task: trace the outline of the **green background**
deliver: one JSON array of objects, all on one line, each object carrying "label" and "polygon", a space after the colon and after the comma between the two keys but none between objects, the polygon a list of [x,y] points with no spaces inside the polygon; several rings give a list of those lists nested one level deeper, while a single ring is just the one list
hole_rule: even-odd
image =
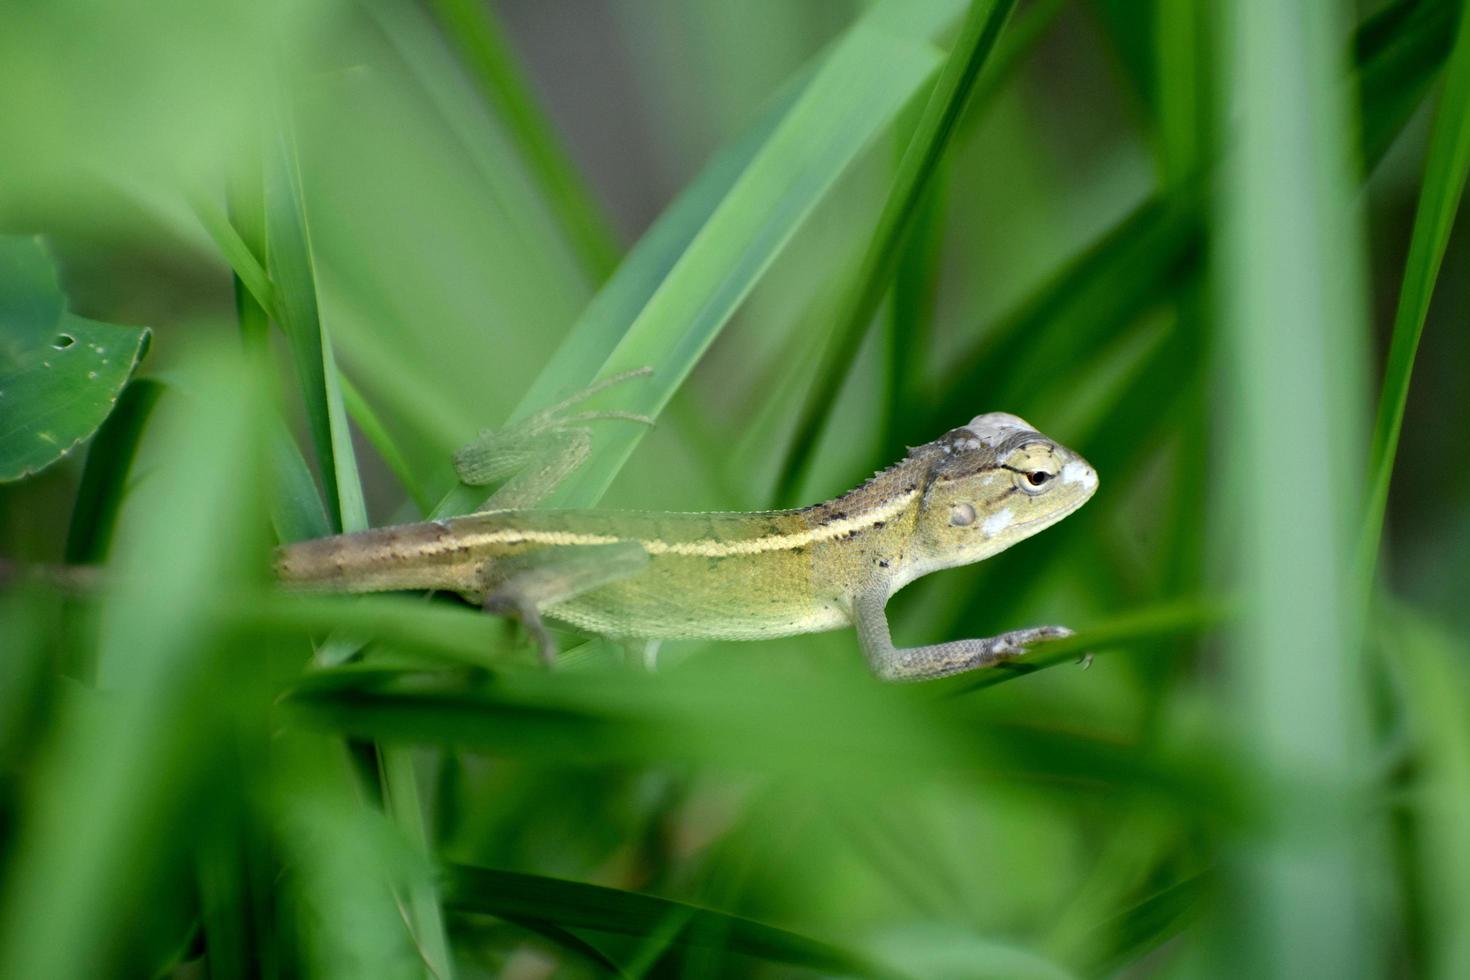
[{"label": "green background", "polygon": [[[756,977],[1431,976],[1470,975],[1470,401],[1470,253],[1453,228],[1470,159],[1470,22],[1456,0],[1242,4],[1186,0],[1011,0],[484,2],[477,0],[50,0],[0,10],[0,331],[0,850],[0,977]],[[667,644],[652,674],[603,641],[563,635],[560,668],[543,672],[520,633],[449,597],[290,598],[269,585],[275,543],[473,509],[486,492],[457,485],[450,456],[480,431],[523,419],[598,379],[646,365],[653,374],[601,392],[587,407],[657,416],[657,425],[595,421],[593,455],[550,503],[678,510],[771,508],[823,500],[981,411],[1014,411],[1088,458],[1102,478],[1097,497],[1061,525],[989,562],[919,580],[889,606],[904,645],[1064,621],[1080,635],[1013,667],[926,684],[884,687],[868,677],[850,631],[754,644]],[[46,372],[61,332],[124,339],[140,361]]]}]

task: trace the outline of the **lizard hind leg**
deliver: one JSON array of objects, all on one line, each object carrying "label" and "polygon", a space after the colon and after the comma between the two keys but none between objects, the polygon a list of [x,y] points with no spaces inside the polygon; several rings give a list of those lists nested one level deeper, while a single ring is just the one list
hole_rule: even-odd
[{"label": "lizard hind leg", "polygon": [[486,612],[515,619],[525,628],[537,645],[541,660],[549,667],[555,662],[556,642],[542,620],[541,611],[546,607],[570,600],[641,571],[650,559],[647,551],[637,542],[616,542],[610,544],[559,546],[486,563],[482,575],[486,585],[481,605]]}]

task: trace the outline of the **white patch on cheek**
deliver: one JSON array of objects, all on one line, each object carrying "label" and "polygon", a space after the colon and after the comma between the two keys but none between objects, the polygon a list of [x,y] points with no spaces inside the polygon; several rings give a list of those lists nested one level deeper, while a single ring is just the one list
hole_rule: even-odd
[{"label": "white patch on cheek", "polygon": [[1012,512],[1010,508],[1006,508],[986,518],[981,525],[982,532],[990,537],[1009,527],[1012,521]]}]

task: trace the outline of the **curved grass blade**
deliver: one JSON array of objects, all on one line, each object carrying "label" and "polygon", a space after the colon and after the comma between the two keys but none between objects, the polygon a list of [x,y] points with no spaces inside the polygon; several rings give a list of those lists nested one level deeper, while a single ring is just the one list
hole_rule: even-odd
[{"label": "curved grass blade", "polygon": [[549,942],[595,965],[616,977],[625,978],[630,977],[617,963],[591,943],[567,929],[548,921],[511,915],[501,915],[497,917],[540,936]]},{"label": "curved grass blade", "polygon": [[1208,874],[1199,874],[1178,882],[1160,891],[1109,920],[1099,923],[1092,931],[1096,938],[1086,976],[1108,976],[1136,962],[1183,930],[1193,918],[1208,882]]},{"label": "curved grass blade", "polygon": [[119,512],[126,495],[127,483],[141,436],[164,389],[163,383],[150,379],[137,379],[124,389],[113,412],[101,426],[89,450],[73,509],[64,558],[68,564],[89,564],[103,561],[107,556]]},{"label": "curved grass blade", "polygon": [[446,903],[459,911],[549,922],[565,927],[642,937],[660,930],[671,918],[681,923],[681,928],[669,941],[673,946],[714,947],[772,962],[848,975],[871,976],[897,976],[892,970],[874,963],[859,953],[745,918],[645,894],[527,874],[453,864],[446,869]]},{"label": "curved grass blade", "polygon": [[961,694],[986,689],[1024,676],[1064,664],[1078,664],[1080,658],[1104,651],[1171,637],[1197,634],[1219,626],[1226,620],[1230,606],[1221,600],[1190,599],[1132,611],[1094,627],[1079,631],[1076,635],[1045,644],[1033,655],[989,669],[934,682],[931,686],[939,694]]},{"label": "curved grass blade", "polygon": [[1403,421],[1414,361],[1449,237],[1470,170],[1470,15],[1461,12],[1430,139],[1422,188],[1419,196],[1374,429],[1369,477],[1369,493],[1359,561],[1365,590],[1369,585],[1380,544],[1394,460]]}]

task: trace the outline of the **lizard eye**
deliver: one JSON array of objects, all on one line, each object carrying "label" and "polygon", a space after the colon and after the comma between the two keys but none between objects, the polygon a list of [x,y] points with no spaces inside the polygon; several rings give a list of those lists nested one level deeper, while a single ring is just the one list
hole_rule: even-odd
[{"label": "lizard eye", "polygon": [[1045,492],[1054,479],[1055,474],[1045,470],[1038,469],[1034,470],[1019,471],[1015,472],[1015,482],[1018,488],[1029,494],[1035,495]]}]

